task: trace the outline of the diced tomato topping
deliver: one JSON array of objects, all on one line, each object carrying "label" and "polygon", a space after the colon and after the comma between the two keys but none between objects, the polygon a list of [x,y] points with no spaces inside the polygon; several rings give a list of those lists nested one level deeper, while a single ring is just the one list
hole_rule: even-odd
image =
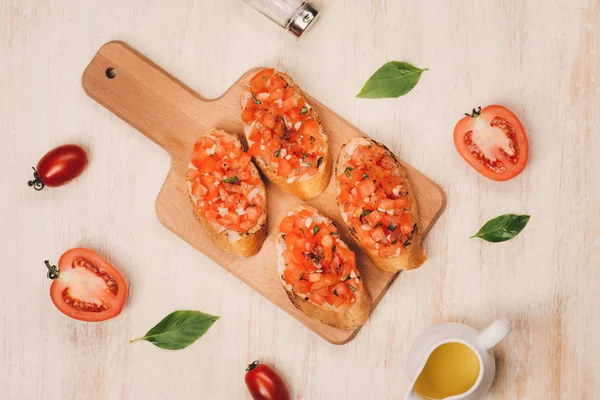
[{"label": "diced tomato topping", "polygon": [[263,69],[250,79],[250,85],[246,87],[250,95],[242,113],[242,119],[246,127],[254,124],[248,136],[250,147],[248,153],[253,156],[263,157],[277,168],[278,175],[287,178],[306,175],[313,176],[318,172],[317,164],[321,165],[323,158],[327,156],[324,137],[320,130],[320,124],[312,117],[305,99],[297,89],[287,83],[281,74],[271,69]]},{"label": "diced tomato topping", "polygon": [[[286,284],[291,284],[294,291],[299,294],[308,296],[308,299],[317,305],[322,305],[326,302],[331,306],[341,310],[351,306],[354,298],[352,290],[358,291],[362,290],[362,285],[353,285],[353,289],[349,289],[345,281],[359,281],[355,254],[339,239],[337,229],[333,223],[321,218],[308,209],[302,209],[297,212],[283,218],[280,223],[280,232],[284,234],[284,240],[286,248],[281,255],[285,264],[283,275]],[[356,278],[350,278],[351,274]]]},{"label": "diced tomato topping", "polygon": [[312,285],[313,284],[307,281],[300,281],[293,285],[294,292],[301,294],[306,294],[310,293]]},{"label": "diced tomato topping", "polygon": [[256,73],[252,79],[251,77],[250,83],[251,87],[258,93],[265,89],[267,83],[273,74],[274,69],[270,68],[266,68]]},{"label": "diced tomato topping", "polygon": [[323,305],[324,301],[325,300],[323,296],[321,296],[318,292],[314,292],[314,291],[309,294],[309,299],[318,305]]},{"label": "diced tomato topping", "polygon": [[363,222],[365,222],[366,221],[369,225],[374,227],[375,226],[383,219],[384,215],[380,212],[376,210],[370,213],[363,218]]},{"label": "diced tomato topping", "polygon": [[283,218],[280,224],[280,231],[284,233],[289,233],[293,231],[295,218],[293,215]]},{"label": "diced tomato topping", "polygon": [[254,127],[251,132],[251,133],[248,138],[252,141],[256,143],[256,142],[260,142],[262,137],[260,133],[256,127]]},{"label": "diced tomato topping", "polygon": [[360,198],[364,198],[370,196],[376,189],[375,184],[370,180],[363,180],[358,184],[357,188],[358,194]]},{"label": "diced tomato topping", "polygon": [[246,209],[246,213],[247,217],[250,222],[256,222],[258,219],[262,214],[262,209],[260,206],[256,205],[256,206],[249,207]]},{"label": "diced tomato topping", "polygon": [[[198,198],[196,208],[203,217],[228,229],[240,232],[247,232],[256,224],[263,212],[261,205],[263,200],[264,187],[256,169],[251,162],[251,155],[244,153],[239,142],[235,136],[216,131],[202,137],[195,143],[191,159],[192,163],[196,168],[190,166],[186,173],[186,178],[191,184],[190,194]],[[252,205],[247,197],[250,192],[254,192]],[[259,189],[258,195],[255,189]]]},{"label": "diced tomato topping", "polygon": [[414,230],[414,225],[409,212],[408,186],[401,174],[401,169],[396,167],[396,161],[392,154],[382,147],[372,144],[357,146],[346,163],[338,172],[337,180],[342,189],[336,198],[343,206],[350,223],[358,233],[359,239],[363,246],[370,249],[378,249],[380,254],[384,254],[388,257],[395,256],[397,252],[405,243],[409,243]]},{"label": "diced tomato topping", "polygon": [[379,256],[383,257],[383,258],[395,256],[398,254],[399,256],[398,250],[402,251],[401,250],[402,248],[402,244],[398,243],[397,244],[383,247],[379,249]]},{"label": "diced tomato topping", "polygon": [[284,159],[279,161],[278,165],[277,174],[280,176],[288,176],[292,172],[293,168],[289,161]]},{"label": "diced tomato topping", "polygon": [[381,200],[379,204],[379,208],[386,210],[404,209],[404,208],[408,207],[408,199],[406,198],[400,198],[398,199],[385,199]]},{"label": "diced tomato topping", "polygon": [[282,106],[282,110],[285,114],[286,113],[290,111],[294,108],[296,104],[296,100],[292,97],[290,97],[283,101]]},{"label": "diced tomato topping", "polygon": [[208,193],[208,189],[201,184],[201,183],[197,181],[193,183],[192,190],[192,195],[197,197],[202,198]]}]

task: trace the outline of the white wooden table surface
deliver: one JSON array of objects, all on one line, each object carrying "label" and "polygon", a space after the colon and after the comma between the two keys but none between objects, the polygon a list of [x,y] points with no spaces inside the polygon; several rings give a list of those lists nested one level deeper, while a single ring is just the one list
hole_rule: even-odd
[{"label": "white wooden table surface", "polygon": [[[243,381],[245,365],[256,358],[274,366],[286,379],[295,399],[401,399],[408,382],[404,363],[410,344],[425,327],[444,321],[460,321],[480,329],[500,315],[514,323],[514,332],[495,349],[498,371],[489,399],[600,399],[600,178],[600,0],[370,1],[324,0],[321,19],[307,36],[299,41],[238,0],[125,1],[35,0],[0,0],[0,148],[1,166],[0,394],[7,399],[249,399]],[[154,215],[154,201],[169,167],[166,153],[85,95],[79,82],[83,70],[102,43],[117,39],[126,41],[207,98],[218,96],[247,69],[270,64],[287,72],[312,95],[364,131],[391,146],[401,157],[440,184],[447,193],[448,207],[425,241],[430,258],[421,269],[400,275],[357,338],[345,346],[333,346],[318,337],[161,226]],[[51,304],[43,259],[57,260],[64,251],[77,245],[95,249],[117,265],[130,283],[129,299],[120,317],[100,324],[81,323],[63,316]],[[496,183],[479,176],[456,154],[451,133],[458,118],[475,105],[506,104],[521,118],[530,138],[530,161],[524,173],[509,182]],[[193,308],[222,317],[195,345],[178,352],[163,351],[145,342],[129,344],[172,310]],[[32,167],[49,148],[68,142],[80,143],[90,151],[90,165],[78,181],[61,188],[35,192],[26,186]],[[394,100],[359,100],[354,97],[367,77],[388,60],[406,61],[429,69],[411,94]],[[507,243],[495,244],[467,239],[488,219],[508,212],[532,214],[524,233]]]}]

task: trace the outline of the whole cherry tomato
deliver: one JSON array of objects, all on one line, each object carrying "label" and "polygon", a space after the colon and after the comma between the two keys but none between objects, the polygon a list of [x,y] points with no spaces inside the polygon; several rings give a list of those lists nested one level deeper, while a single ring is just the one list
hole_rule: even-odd
[{"label": "whole cherry tomato", "polygon": [[251,395],[254,400],[290,400],[290,397],[288,389],[282,378],[271,368],[267,365],[261,364],[257,361],[255,361],[246,368],[245,382]]},{"label": "whole cherry tomato", "polygon": [[60,146],[50,151],[41,158],[37,165],[37,169],[34,167],[34,180],[28,182],[28,186],[33,186],[35,190],[42,190],[45,186],[54,187],[64,185],[81,174],[86,167],[88,159],[87,154],[84,149],[76,145],[69,144]]}]

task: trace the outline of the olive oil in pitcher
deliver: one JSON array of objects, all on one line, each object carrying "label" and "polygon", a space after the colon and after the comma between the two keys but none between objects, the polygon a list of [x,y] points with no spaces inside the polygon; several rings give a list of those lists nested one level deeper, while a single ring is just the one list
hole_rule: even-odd
[{"label": "olive oil in pitcher", "polygon": [[415,391],[425,399],[438,400],[457,395],[467,392],[477,381],[480,371],[480,362],[477,356],[471,348],[464,344],[456,342],[450,342],[441,345],[432,352],[415,383]]}]

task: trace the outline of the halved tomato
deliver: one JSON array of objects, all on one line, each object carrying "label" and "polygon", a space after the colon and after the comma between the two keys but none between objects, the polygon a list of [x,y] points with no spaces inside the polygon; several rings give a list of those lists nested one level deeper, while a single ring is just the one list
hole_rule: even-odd
[{"label": "halved tomato", "polygon": [[484,108],[474,109],[472,113],[467,115],[458,122],[454,130],[454,143],[460,155],[477,171],[489,179],[500,181],[509,180],[521,173],[527,164],[528,156],[528,142],[526,133],[520,120],[508,109],[499,105],[492,105]]},{"label": "halved tomato", "polygon": [[51,300],[59,311],[72,318],[83,321],[96,322],[107,320],[120,314],[128,294],[128,287],[122,275],[102,257],[91,250],[82,248],[77,248],[66,251],[60,258],[58,263],[59,269],[45,261],[49,270],[48,277],[53,280],[50,289]]}]

